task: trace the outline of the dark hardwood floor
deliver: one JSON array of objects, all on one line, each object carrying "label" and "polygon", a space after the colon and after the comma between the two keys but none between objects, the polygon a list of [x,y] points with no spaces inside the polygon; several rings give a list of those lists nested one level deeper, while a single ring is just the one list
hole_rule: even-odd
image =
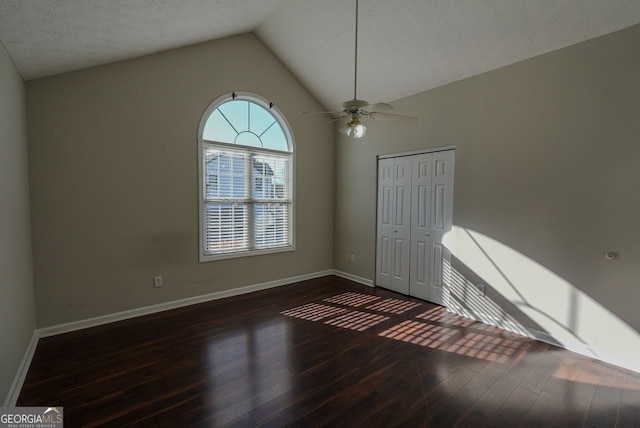
[{"label": "dark hardwood floor", "polygon": [[448,313],[443,308],[380,289],[372,289],[332,276],[41,339],[18,401],[19,406],[64,406],[65,427],[126,426],[180,427],[199,426],[278,427],[282,426],[413,427],[516,427],[640,427],[640,375]]}]

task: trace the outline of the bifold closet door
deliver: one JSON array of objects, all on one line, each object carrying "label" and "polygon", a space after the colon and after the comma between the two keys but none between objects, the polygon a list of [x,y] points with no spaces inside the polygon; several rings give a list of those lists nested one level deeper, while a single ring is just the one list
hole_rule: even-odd
[{"label": "bifold closet door", "polygon": [[410,295],[425,300],[429,300],[430,276],[431,271],[432,241],[430,234],[431,230],[431,221],[432,190],[431,186],[432,166],[432,153],[412,156],[412,168],[414,172],[412,182],[412,214],[411,225],[412,229],[411,236],[410,285]]},{"label": "bifold closet door", "polygon": [[440,304],[444,304],[445,280],[444,276],[445,270],[450,262],[450,252],[443,244],[444,234],[452,229],[454,154],[454,150],[439,152],[429,153],[413,156],[411,240],[411,254],[409,295]]},{"label": "bifold closet door", "polygon": [[409,294],[409,279],[411,228],[411,172],[412,162],[410,157],[380,159],[378,166],[378,186],[377,259],[376,284],[404,294]]},{"label": "bifold closet door", "polygon": [[376,284],[389,289],[443,305],[446,291],[445,271],[450,261],[450,254],[443,244],[444,234],[452,229],[453,178],[455,154],[454,150],[448,150],[400,157],[380,159],[378,163],[378,198]]}]

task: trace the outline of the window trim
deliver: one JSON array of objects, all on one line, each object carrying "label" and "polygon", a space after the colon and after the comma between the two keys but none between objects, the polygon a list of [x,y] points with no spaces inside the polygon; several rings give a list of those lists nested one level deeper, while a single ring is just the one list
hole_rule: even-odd
[{"label": "window trim", "polygon": [[[198,166],[198,215],[199,231],[198,235],[199,263],[228,259],[294,251],[296,247],[296,201],[295,194],[296,172],[295,163],[296,159],[295,142],[289,123],[278,107],[259,95],[249,92],[231,92],[223,95],[215,99],[204,111],[199,122],[197,138],[198,142],[197,158]],[[230,151],[238,151],[252,155],[269,154],[283,155],[288,153],[290,157],[289,167],[290,187],[290,201],[289,226],[291,242],[289,246],[260,249],[254,249],[210,255],[205,253],[206,232],[204,210],[205,199],[204,194],[205,190],[203,180],[204,175],[203,152],[205,142],[212,144]],[[282,128],[288,143],[289,152],[213,141],[203,139],[204,126],[212,112],[223,103],[232,100],[245,100],[256,104],[270,112]]]}]

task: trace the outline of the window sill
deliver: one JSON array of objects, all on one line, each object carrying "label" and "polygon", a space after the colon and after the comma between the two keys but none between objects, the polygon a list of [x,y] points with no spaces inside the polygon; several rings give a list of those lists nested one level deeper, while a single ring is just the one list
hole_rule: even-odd
[{"label": "window sill", "polygon": [[290,252],[296,250],[294,245],[289,246],[258,250],[251,250],[239,252],[234,252],[212,255],[206,255],[201,253],[199,257],[199,262],[202,263],[230,259],[245,257],[273,254],[277,253]]}]

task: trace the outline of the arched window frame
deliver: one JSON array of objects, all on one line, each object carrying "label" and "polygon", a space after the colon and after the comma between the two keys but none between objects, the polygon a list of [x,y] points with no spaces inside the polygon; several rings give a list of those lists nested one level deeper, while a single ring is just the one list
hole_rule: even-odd
[{"label": "arched window frame", "polygon": [[[221,96],[214,100],[206,109],[201,118],[198,129],[198,176],[199,222],[199,261],[203,262],[256,255],[276,253],[295,250],[295,155],[293,134],[288,122],[278,107],[266,99],[256,94],[248,92],[233,92]],[[249,246],[245,249],[232,249],[215,251],[207,250],[207,232],[205,207],[208,201],[206,196],[205,171],[205,151],[207,147],[230,153],[235,153],[248,156],[255,161],[256,156],[272,156],[286,158],[288,167],[286,172],[288,197],[285,201],[288,205],[288,244],[265,248],[255,248],[253,236],[249,238]],[[288,152],[216,141],[206,140],[203,135],[207,121],[212,113],[221,105],[232,100],[248,101],[257,105],[268,111],[281,127],[287,142]],[[255,223],[250,222],[248,228],[250,236],[255,233]],[[256,203],[249,194],[247,200],[249,204]]]}]

